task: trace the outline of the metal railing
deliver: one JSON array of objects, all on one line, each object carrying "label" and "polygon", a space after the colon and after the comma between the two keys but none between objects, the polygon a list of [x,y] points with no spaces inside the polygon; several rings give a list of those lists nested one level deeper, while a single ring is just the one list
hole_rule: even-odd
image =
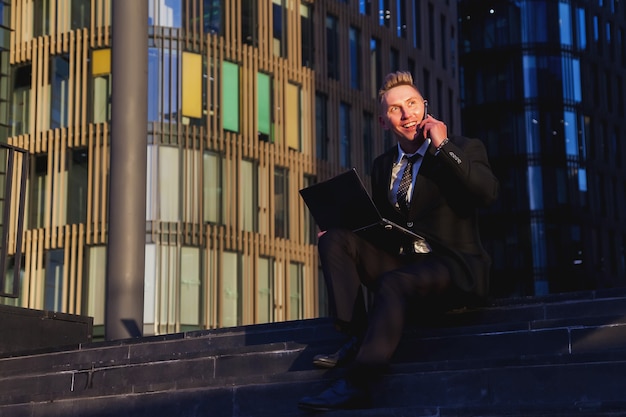
[{"label": "metal railing", "polygon": [[[16,298],[19,296],[22,258],[22,243],[24,224],[24,208],[25,202],[29,155],[27,151],[4,143],[0,143],[0,194],[0,283],[0,297]],[[10,260],[12,261],[13,269],[12,273],[8,273]]]}]

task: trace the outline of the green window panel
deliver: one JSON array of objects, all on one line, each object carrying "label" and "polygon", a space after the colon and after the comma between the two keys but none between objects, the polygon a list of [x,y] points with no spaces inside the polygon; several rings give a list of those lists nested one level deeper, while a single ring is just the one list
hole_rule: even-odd
[{"label": "green window panel", "polygon": [[224,129],[235,132],[239,132],[239,66],[233,63],[224,61],[222,65],[222,111],[221,115]]},{"label": "green window panel", "polygon": [[261,73],[257,73],[257,107],[258,127],[258,131],[261,135],[269,138],[271,135],[271,79],[269,75]]}]

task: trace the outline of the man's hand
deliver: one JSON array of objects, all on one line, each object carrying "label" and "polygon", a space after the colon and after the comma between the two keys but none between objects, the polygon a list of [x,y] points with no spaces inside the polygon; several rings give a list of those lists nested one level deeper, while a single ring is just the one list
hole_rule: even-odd
[{"label": "man's hand", "polygon": [[431,142],[434,147],[438,147],[448,136],[447,131],[447,127],[445,123],[435,118],[429,114],[420,124],[421,131],[424,138],[430,138]]}]

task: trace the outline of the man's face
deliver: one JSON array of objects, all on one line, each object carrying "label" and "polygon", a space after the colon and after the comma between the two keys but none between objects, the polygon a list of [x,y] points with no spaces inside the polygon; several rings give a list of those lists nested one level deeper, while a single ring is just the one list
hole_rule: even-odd
[{"label": "man's face", "polygon": [[392,132],[400,143],[401,147],[407,152],[413,152],[423,143],[424,139],[420,125],[425,115],[425,108],[424,99],[415,88],[409,85],[400,85],[389,90],[383,97],[381,103],[381,113],[379,120],[383,128]]}]

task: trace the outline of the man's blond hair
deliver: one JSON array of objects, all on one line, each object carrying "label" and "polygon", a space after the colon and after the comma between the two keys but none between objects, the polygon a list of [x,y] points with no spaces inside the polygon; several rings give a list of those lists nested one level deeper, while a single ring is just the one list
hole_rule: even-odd
[{"label": "man's blond hair", "polygon": [[381,87],[378,93],[379,104],[381,103],[384,96],[389,90],[395,87],[402,85],[408,85],[413,87],[421,95],[418,88],[414,85],[412,74],[407,71],[398,71],[387,74],[384,79]]}]

